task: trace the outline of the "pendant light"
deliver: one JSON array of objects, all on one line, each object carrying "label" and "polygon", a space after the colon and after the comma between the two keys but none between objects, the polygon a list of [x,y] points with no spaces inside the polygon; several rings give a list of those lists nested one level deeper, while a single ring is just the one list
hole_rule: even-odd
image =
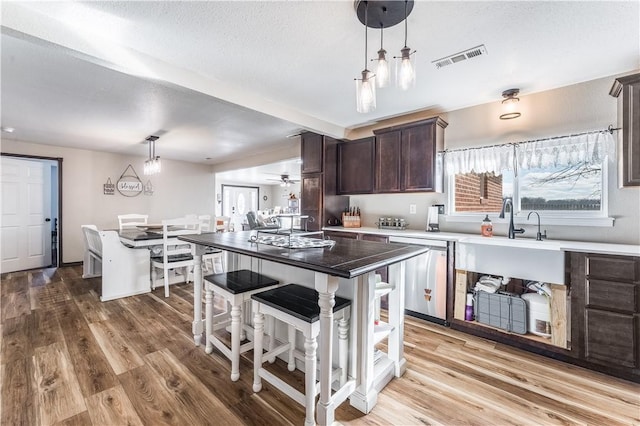
[{"label": "pendant light", "polygon": [[371,73],[367,68],[367,48],[368,16],[368,2],[365,0],[365,34],[364,69],[361,74],[362,78],[360,79],[356,78],[356,93],[357,111],[361,113],[366,113],[374,111],[376,107],[376,99],[375,74]]},{"label": "pendant light", "polygon": [[401,50],[401,57],[394,57],[396,60],[396,86],[403,90],[407,90],[415,85],[416,76],[415,73],[415,55],[416,51],[411,52],[411,50],[407,45],[407,17],[408,15],[407,11],[408,1],[405,0],[405,16],[404,20],[405,26],[405,41],[404,46]]},{"label": "pendant light", "polygon": [[[362,72],[361,78],[356,78],[356,89],[357,111],[363,113],[374,111],[376,107],[376,87],[382,88],[387,86],[390,79],[389,64],[386,57],[387,53],[383,46],[384,39],[383,31],[405,21],[405,47],[401,51],[403,56],[395,62],[401,64],[397,68],[396,76],[402,76],[397,80],[398,86],[407,89],[415,83],[415,67],[413,63],[415,55],[406,45],[407,35],[407,28],[406,21],[414,6],[414,0],[407,0],[403,2],[396,0],[354,0],[354,7],[358,19],[365,27],[365,68]],[[380,50],[378,50],[378,57],[371,60],[376,62],[376,73],[374,74],[367,69],[367,49],[368,45],[367,32],[367,27],[380,29]]]},{"label": "pendant light", "polygon": [[143,171],[145,175],[151,175],[156,174],[161,172],[161,164],[160,157],[155,155],[155,141],[160,137],[151,135],[145,139],[148,141],[149,153],[149,158],[145,161]]},{"label": "pendant light", "polygon": [[386,58],[386,51],[383,46],[383,34],[384,26],[381,22],[380,29],[381,38],[380,49],[378,52],[377,66],[376,71],[376,83],[378,88],[383,88],[388,86],[390,78],[389,64]]}]

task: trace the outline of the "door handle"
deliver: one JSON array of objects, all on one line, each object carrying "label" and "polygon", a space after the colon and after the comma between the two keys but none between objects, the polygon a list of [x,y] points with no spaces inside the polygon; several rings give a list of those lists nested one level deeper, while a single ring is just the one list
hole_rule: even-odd
[{"label": "door handle", "polygon": [[45,222],[49,222],[52,220],[49,218],[45,218]]}]

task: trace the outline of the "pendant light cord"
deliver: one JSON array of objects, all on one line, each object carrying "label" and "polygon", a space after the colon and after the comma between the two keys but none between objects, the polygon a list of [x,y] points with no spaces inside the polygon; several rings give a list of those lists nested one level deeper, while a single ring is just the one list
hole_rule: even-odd
[{"label": "pendant light cord", "polygon": [[404,46],[406,49],[407,45],[407,8],[408,0],[405,0],[405,17],[404,21],[405,25],[405,41]]},{"label": "pendant light cord", "polygon": [[368,31],[368,2],[365,1],[365,41],[364,62],[364,69],[367,70],[367,46],[368,42],[367,37]]}]

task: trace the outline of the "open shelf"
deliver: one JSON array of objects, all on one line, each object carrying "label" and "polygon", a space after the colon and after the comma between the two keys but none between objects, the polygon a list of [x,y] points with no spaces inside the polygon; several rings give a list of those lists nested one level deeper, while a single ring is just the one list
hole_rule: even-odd
[{"label": "open shelf", "polygon": [[382,321],[379,321],[378,324],[374,326],[374,345],[377,344],[384,339],[393,331],[394,327]]},{"label": "open shelf", "polygon": [[[545,348],[567,350],[570,346],[570,328],[567,316],[569,309],[568,288],[564,285],[549,283],[551,293],[549,297],[549,324],[552,336],[548,338],[527,332],[526,334],[514,333],[490,324],[464,320],[465,312],[466,297],[473,287],[481,274],[471,271],[457,269],[455,275],[454,321],[461,326],[473,330],[480,330],[487,334],[494,336],[500,336],[504,339],[518,340],[523,343],[530,342],[536,346]],[[509,282],[506,291],[512,294],[519,295],[525,290],[525,280],[513,277]],[[528,312],[529,306],[527,305],[526,319],[528,328],[530,317]],[[479,308],[474,305],[474,311]]]}]

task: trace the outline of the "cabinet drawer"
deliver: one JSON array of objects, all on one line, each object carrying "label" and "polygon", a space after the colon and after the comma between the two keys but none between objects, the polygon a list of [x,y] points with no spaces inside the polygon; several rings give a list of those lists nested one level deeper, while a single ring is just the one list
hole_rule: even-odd
[{"label": "cabinet drawer", "polygon": [[586,294],[586,306],[590,308],[598,308],[626,312],[631,314],[639,312],[639,305],[638,301],[639,297],[638,285],[629,283],[614,282],[594,279],[587,279]]},{"label": "cabinet drawer", "polygon": [[585,309],[586,328],[585,339],[586,339],[585,352],[586,359],[601,364],[622,366],[634,368],[638,365],[636,351],[639,333],[637,316],[619,314],[593,309]]},{"label": "cabinet drawer", "polygon": [[628,257],[624,258],[620,257],[606,256],[588,255],[586,265],[586,273],[589,278],[597,278],[607,280],[621,280],[631,282],[639,281],[639,263],[636,258]]}]

